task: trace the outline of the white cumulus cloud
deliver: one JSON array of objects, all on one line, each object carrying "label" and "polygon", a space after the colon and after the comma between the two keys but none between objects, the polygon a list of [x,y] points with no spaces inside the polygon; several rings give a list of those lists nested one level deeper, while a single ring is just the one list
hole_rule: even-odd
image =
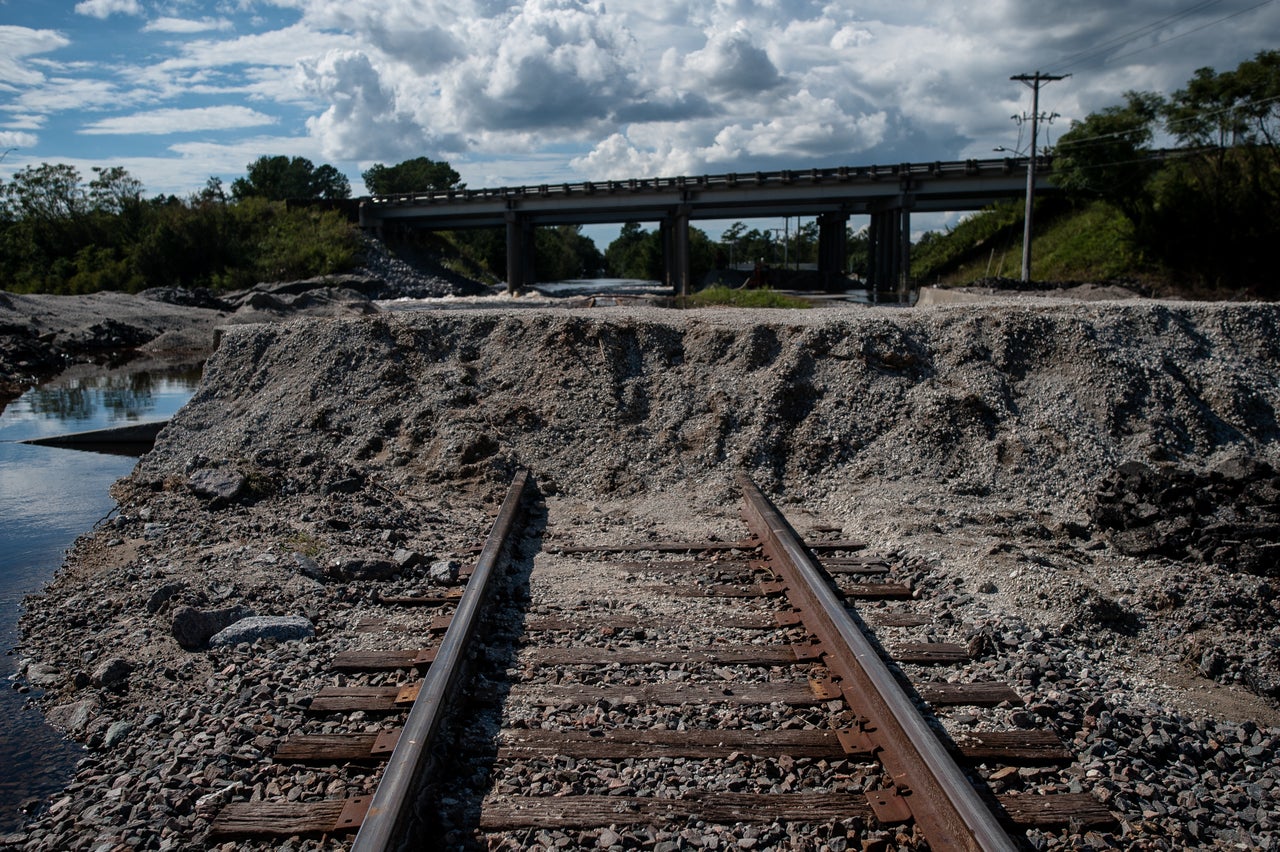
[{"label": "white cumulus cloud", "polygon": [[173,17],[161,17],[150,21],[143,27],[143,32],[162,32],[176,34],[189,34],[212,31],[229,31],[235,26],[228,18],[214,18],[188,19]]},{"label": "white cumulus cloud", "polygon": [[50,52],[70,45],[70,40],[56,31],[15,26],[0,26],[0,89],[8,88],[12,91],[12,86],[29,86],[38,85],[46,79],[43,73],[26,62],[27,58]]},{"label": "white cumulus cloud", "polygon": [[0,150],[32,148],[36,146],[38,142],[38,137],[32,133],[8,130],[0,131]]},{"label": "white cumulus cloud", "polygon": [[258,127],[275,123],[276,118],[246,107],[233,105],[184,109],[179,108],[154,110],[130,115],[110,117],[86,124],[79,133],[95,135],[113,135],[136,134],[161,135],[183,132],[193,132]]},{"label": "white cumulus cloud", "polygon": [[75,13],[101,19],[105,19],[114,14],[141,16],[144,12],[139,0],[84,0],[75,5]]},{"label": "white cumulus cloud", "polygon": [[686,86],[698,81],[701,85],[727,95],[744,96],[768,91],[782,84],[782,78],[765,49],[756,44],[747,28],[739,23],[733,30],[710,34],[706,47],[689,55],[682,70],[694,80],[686,80]]},{"label": "white cumulus cloud", "polygon": [[366,54],[356,51],[331,51],[318,61],[303,64],[300,68],[305,87],[316,97],[331,104],[325,112],[307,120],[307,128],[326,156],[339,159],[389,159],[421,155],[428,141],[428,134],[398,107],[394,90],[383,82],[382,76]]}]

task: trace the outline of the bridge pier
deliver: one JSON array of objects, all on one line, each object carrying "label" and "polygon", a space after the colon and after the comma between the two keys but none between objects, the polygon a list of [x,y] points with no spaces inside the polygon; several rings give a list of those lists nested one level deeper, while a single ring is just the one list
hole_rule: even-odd
[{"label": "bridge pier", "polygon": [[910,254],[910,208],[905,205],[896,205],[872,211],[869,232],[869,256],[868,283],[875,301],[879,301],[881,296],[892,293],[905,294],[909,274]]},{"label": "bridge pier", "polygon": [[506,245],[507,287],[508,293],[518,293],[534,281],[535,271],[534,267],[535,245],[532,222],[529,218],[509,211],[506,215]]},{"label": "bridge pier", "polygon": [[846,271],[844,267],[848,244],[847,230],[848,214],[841,212],[828,212],[818,216],[819,234],[818,257],[818,271],[828,285],[834,278],[843,277]]},{"label": "bridge pier", "polygon": [[690,210],[689,205],[680,205],[669,215],[663,218],[660,223],[660,233],[666,278],[666,284],[671,287],[675,296],[689,296],[691,289],[691,260],[689,234]]}]

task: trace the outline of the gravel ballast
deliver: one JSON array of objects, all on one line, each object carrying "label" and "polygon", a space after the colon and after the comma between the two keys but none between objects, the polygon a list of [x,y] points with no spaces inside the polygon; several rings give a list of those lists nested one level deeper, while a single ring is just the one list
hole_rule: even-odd
[{"label": "gravel ballast", "polygon": [[[1037,848],[1275,848],[1280,839],[1276,749],[1280,736],[1275,495],[1280,494],[1280,309],[1269,305],[1132,302],[1009,302],[941,308],[774,311],[620,309],[405,312],[229,328],[200,388],[116,492],[120,513],[77,541],[57,579],[28,602],[21,655],[51,719],[91,747],[71,786],[7,844],[19,849],[199,848],[222,801],[269,798],[305,801],[370,790],[374,775],[272,764],[268,746],[283,732],[375,729],[375,720],[309,718],[306,696],[337,678],[326,669],[333,652],[387,643],[355,627],[379,611],[370,595],[411,593],[455,580],[432,565],[469,559],[514,468],[529,466],[543,491],[550,519],[599,536],[660,527],[674,539],[736,534],[735,472],[746,471],[798,524],[833,525],[900,561],[923,590],[940,639],[982,648],[969,673],[1010,680],[1028,706],[981,722],[1055,729],[1080,757],[1059,774],[1017,773],[987,780],[996,791],[1091,790],[1121,818],[1112,834],[1036,833]],[[277,617],[303,627],[286,638],[210,643],[217,632],[246,617]],[[978,721],[957,710],[937,720],[958,734]],[[324,843],[293,840],[281,848],[319,848]]]}]

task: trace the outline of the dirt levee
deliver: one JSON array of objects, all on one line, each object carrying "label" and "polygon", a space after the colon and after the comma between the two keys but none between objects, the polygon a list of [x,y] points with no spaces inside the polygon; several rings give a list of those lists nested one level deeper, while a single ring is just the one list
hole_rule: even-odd
[{"label": "dirt levee", "polygon": [[1277,454],[1279,308],[1131,303],[863,312],[603,311],[587,314],[554,311],[400,314],[350,321],[315,321],[235,329],[208,365],[205,383],[134,477],[151,480],[190,470],[193,456],[251,465],[265,453],[306,491],[354,476],[434,481],[495,476],[523,464],[566,493],[623,494],[725,481],[738,469],[750,471],[768,488],[800,497],[847,489],[853,482],[910,479],[962,494],[1013,492],[1058,500],[1067,511],[1120,462],[1206,461],[1224,449],[1272,461]]}]

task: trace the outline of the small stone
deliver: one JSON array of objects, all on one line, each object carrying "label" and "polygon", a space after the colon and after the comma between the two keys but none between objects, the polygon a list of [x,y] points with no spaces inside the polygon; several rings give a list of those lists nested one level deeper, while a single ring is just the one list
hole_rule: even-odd
[{"label": "small stone", "polygon": [[380,559],[357,558],[335,559],[328,573],[334,579],[341,581],[364,580],[384,580],[389,579],[400,571],[399,567],[392,561]]},{"label": "small stone", "polygon": [[186,588],[186,584],[179,582],[173,582],[163,585],[155,590],[149,598],[145,606],[148,612],[153,614],[157,612],[175,596]]},{"label": "small stone", "polygon": [[423,555],[419,552],[404,548],[397,548],[392,557],[392,561],[402,570],[409,570],[421,564],[424,560]]},{"label": "small stone", "polygon": [[456,582],[461,569],[461,564],[454,560],[439,560],[430,565],[428,571],[428,580],[440,584],[450,584]]},{"label": "small stone", "polygon": [[292,557],[300,573],[307,577],[317,580],[324,580],[324,573],[320,566],[313,558],[301,553],[295,552]]}]

